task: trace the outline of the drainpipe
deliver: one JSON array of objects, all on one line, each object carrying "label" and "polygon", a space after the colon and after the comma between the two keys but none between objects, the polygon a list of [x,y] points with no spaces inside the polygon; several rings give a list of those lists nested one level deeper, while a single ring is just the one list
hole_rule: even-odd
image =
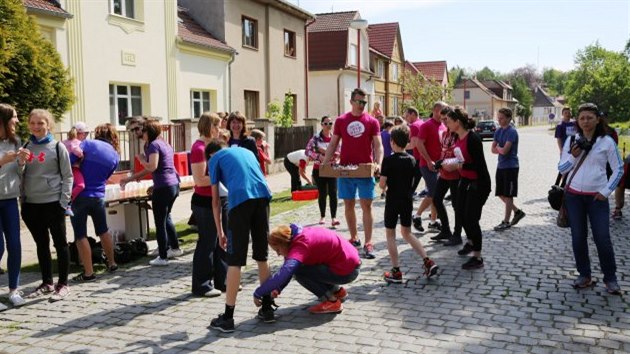
[{"label": "drainpipe", "polygon": [[340,68],[339,71],[339,73],[337,79],[337,105],[338,111],[337,116],[339,116],[341,115],[341,111],[340,102],[341,104],[340,95],[340,79],[342,75],[344,72],[344,68]]},{"label": "drainpipe", "polygon": [[305,80],[305,118],[309,118],[309,79],[309,53],[308,46],[309,42],[308,29],[309,26],[316,22],[314,18],[311,22],[306,23],[304,27],[305,41]]},{"label": "drainpipe", "polygon": [[230,60],[228,63],[228,86],[229,86],[227,91],[228,95],[228,112],[232,112],[232,94],[231,90],[232,86],[231,79],[231,65],[235,60],[236,55],[238,55],[238,52],[234,51]]}]

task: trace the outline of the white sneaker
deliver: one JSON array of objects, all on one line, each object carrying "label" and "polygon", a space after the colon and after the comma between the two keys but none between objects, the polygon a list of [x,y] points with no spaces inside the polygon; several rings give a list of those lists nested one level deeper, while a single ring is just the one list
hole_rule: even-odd
[{"label": "white sneaker", "polygon": [[149,264],[153,266],[167,266],[169,263],[168,259],[163,259],[158,256],[155,259],[150,261]]},{"label": "white sneaker", "polygon": [[55,291],[51,296],[49,301],[54,302],[62,300],[68,296],[69,292],[69,287],[66,285],[61,285],[57,284],[55,287]]},{"label": "white sneaker", "polygon": [[9,308],[5,305],[1,303],[0,304],[0,311],[3,311],[8,309]]},{"label": "white sneaker", "polygon": [[154,257],[159,256],[159,249],[157,248],[153,250],[149,253],[149,256]]},{"label": "white sneaker", "polygon": [[167,252],[167,258],[169,259],[181,256],[183,255],[183,251],[180,249],[168,249]]},{"label": "white sneaker", "polygon": [[14,292],[10,292],[9,297],[10,302],[16,307],[24,305],[26,301],[24,300],[22,296],[22,292],[18,291],[12,291]]},{"label": "white sneaker", "polygon": [[217,297],[221,295],[222,293],[221,291],[215,288],[209,291],[204,294],[204,297]]}]

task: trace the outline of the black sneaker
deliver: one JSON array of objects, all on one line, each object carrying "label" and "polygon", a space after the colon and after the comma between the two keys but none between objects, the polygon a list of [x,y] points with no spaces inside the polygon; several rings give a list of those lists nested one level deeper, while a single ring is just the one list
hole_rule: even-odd
[{"label": "black sneaker", "polygon": [[527,215],[520,209],[516,211],[512,220],[510,223],[511,227],[512,226],[516,225],[519,221],[525,217]]},{"label": "black sneaker", "polygon": [[225,333],[229,333],[234,332],[234,322],[233,318],[229,319],[225,318],[225,314],[220,314],[219,316],[211,321],[210,326],[211,328],[216,329],[220,331]]},{"label": "black sneaker", "polygon": [[428,227],[428,231],[431,232],[440,232],[441,230],[441,224],[437,221],[433,221],[435,222],[429,222]]},{"label": "black sneaker", "polygon": [[434,241],[438,241],[449,240],[452,236],[452,234],[450,232],[442,231],[441,232],[437,234],[437,235],[430,238],[430,239]]},{"label": "black sneaker", "polygon": [[261,307],[258,312],[257,318],[261,320],[266,323],[274,323],[276,320],[274,312],[275,312],[275,309],[271,307],[267,308]]},{"label": "black sneaker", "polygon": [[447,241],[442,244],[444,246],[456,246],[462,244],[463,242],[461,237],[451,236]]},{"label": "black sneaker", "polygon": [[509,229],[511,226],[510,222],[506,221],[502,221],[500,224],[494,227],[494,231],[503,231]]},{"label": "black sneaker", "polygon": [[416,230],[420,232],[424,232],[425,231],[422,225],[421,217],[419,216],[414,216],[413,219],[413,225]]},{"label": "black sneaker", "polygon": [[468,243],[465,243],[462,249],[458,251],[458,255],[463,256],[467,255],[474,250],[471,244],[467,242]]},{"label": "black sneaker", "polygon": [[86,282],[91,282],[96,280],[96,276],[97,275],[93,274],[89,276],[86,276],[85,273],[80,273],[80,274],[72,278],[72,281],[77,283]]},{"label": "black sneaker", "polygon": [[466,270],[470,270],[477,269],[484,267],[484,265],[483,258],[479,257],[474,257],[474,256],[469,258],[469,260],[462,265],[462,269]]}]

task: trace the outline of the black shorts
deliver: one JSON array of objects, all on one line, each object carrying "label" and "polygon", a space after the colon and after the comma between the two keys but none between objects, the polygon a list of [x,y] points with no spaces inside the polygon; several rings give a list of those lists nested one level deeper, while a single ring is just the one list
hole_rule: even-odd
[{"label": "black shorts", "polygon": [[406,227],[411,227],[412,220],[413,206],[413,199],[403,200],[398,199],[396,200],[386,200],[384,215],[384,224],[386,228],[391,229],[395,229],[399,216],[401,226]]},{"label": "black shorts", "polygon": [[269,214],[269,200],[266,198],[259,198],[249,200],[240,204],[229,211],[228,220],[227,243],[227,254],[226,261],[229,266],[245,266],[247,257],[250,232],[252,241],[252,258],[257,261],[266,261],[268,256]]},{"label": "black shorts", "polygon": [[508,168],[506,169],[497,169],[496,174],[496,189],[495,196],[513,197],[517,197],[518,185],[518,176],[519,168]]}]

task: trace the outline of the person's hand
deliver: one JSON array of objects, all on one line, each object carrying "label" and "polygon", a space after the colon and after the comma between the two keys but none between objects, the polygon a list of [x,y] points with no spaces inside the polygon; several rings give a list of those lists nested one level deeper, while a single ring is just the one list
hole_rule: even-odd
[{"label": "person's hand", "polygon": [[380,177],[380,167],[379,165],[375,165],[374,173],[374,177]]},{"label": "person's hand", "polygon": [[21,163],[19,164],[24,165],[29,158],[31,154],[30,150],[29,150],[25,148],[20,148],[17,153],[18,155],[18,163]]},{"label": "person's hand", "polygon": [[582,151],[583,150],[576,145],[578,144],[574,144],[571,148],[570,152],[573,156],[577,158],[581,153]]},{"label": "person's hand", "polygon": [[499,149],[498,151],[497,145],[493,145],[491,149],[491,152],[495,154],[499,154]]},{"label": "person's hand", "polygon": [[319,147],[318,150],[320,154],[324,154],[326,153],[326,149],[325,149],[321,147]]},{"label": "person's hand", "polygon": [[458,167],[458,164],[443,164],[442,167],[445,171],[450,172],[456,171]]},{"label": "person's hand", "polygon": [[598,193],[594,196],[594,200],[600,201],[604,201],[608,199],[603,195],[599,193]]},{"label": "person's hand", "polygon": [[154,186],[151,186],[147,188],[147,196],[152,196],[154,190]]},{"label": "person's hand", "polygon": [[435,162],[431,161],[429,161],[427,165],[428,169],[432,172],[436,172],[437,170],[435,168]]},{"label": "person's hand", "polygon": [[273,299],[277,298],[280,294],[281,293],[277,290],[273,290],[270,295]]},{"label": "person's hand", "polygon": [[125,189],[126,184],[130,181],[125,178],[123,179],[121,179],[119,183],[120,187],[120,188],[123,192]]},{"label": "person's hand", "polygon": [[256,307],[258,307],[262,306],[262,300],[258,298],[255,296],[254,295],[253,301]]},{"label": "person's hand", "polygon": [[227,246],[227,236],[226,238],[225,234],[221,233],[219,236],[219,243],[220,247],[224,250],[226,250]]},{"label": "person's hand", "polygon": [[3,165],[13,161],[17,160],[18,156],[18,153],[14,151],[9,151],[5,153],[1,160],[2,162],[0,165]]}]

